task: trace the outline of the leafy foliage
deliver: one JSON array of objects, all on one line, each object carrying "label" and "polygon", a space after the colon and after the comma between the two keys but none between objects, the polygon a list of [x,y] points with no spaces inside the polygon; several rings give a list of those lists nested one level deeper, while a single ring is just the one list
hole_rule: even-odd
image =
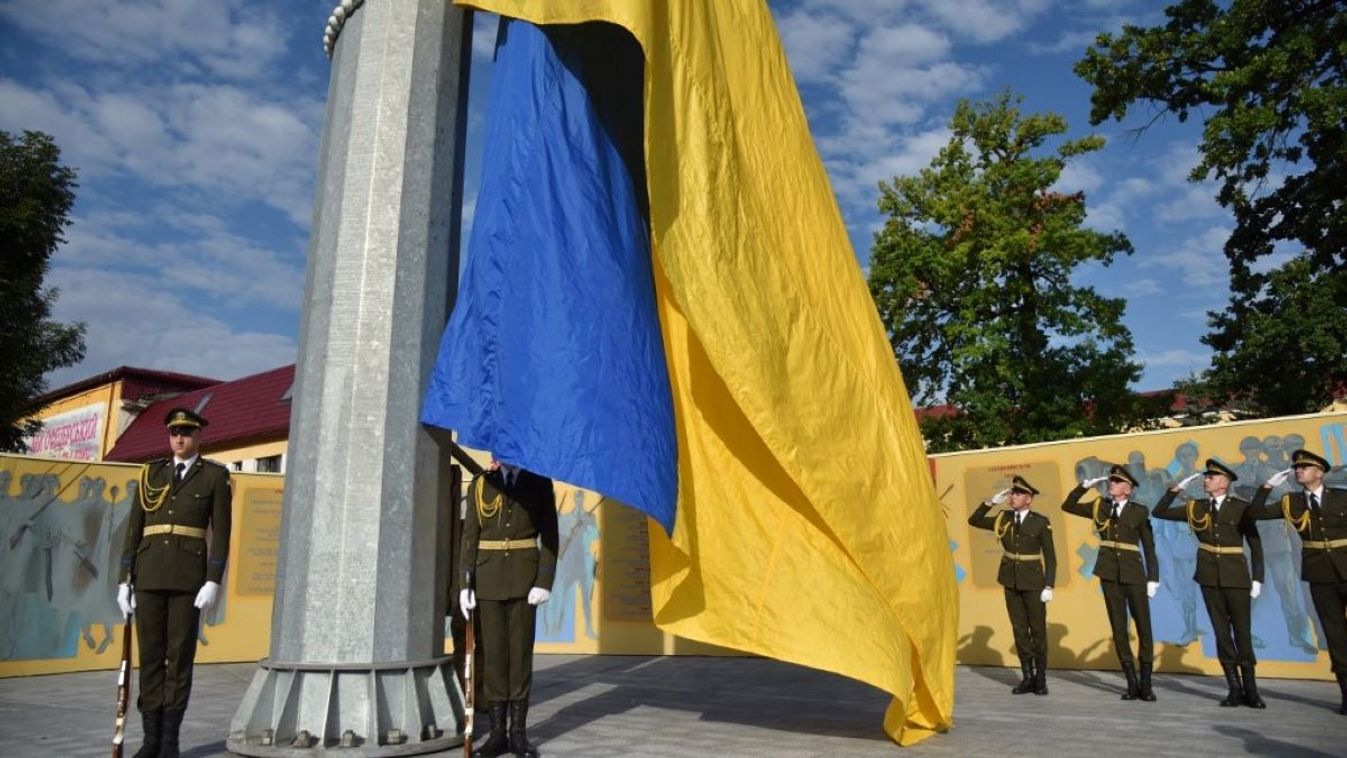
[{"label": "leafy foliage", "polygon": [[60,164],[60,151],[49,135],[26,131],[20,140],[0,130],[0,244],[4,245],[0,259],[0,374],[0,451],[25,451],[24,436],[38,431],[41,425],[28,418],[39,409],[34,401],[46,390],[45,373],[81,361],[84,354],[84,324],[62,325],[49,319],[58,291],[42,287],[51,256],[62,242],[77,185],[74,170]]},{"label": "leafy foliage", "polygon": [[1104,145],[1097,135],[1061,143],[1054,152],[1038,155],[1047,140],[1067,132],[1066,120],[1054,113],[1022,115],[1010,93],[980,104],[960,102],[951,122],[952,139],[920,174],[880,184],[879,209],[889,216],[871,251],[869,286],[916,402],[953,404],[955,413],[927,416],[922,426],[932,450],[952,450],[1120,431],[1138,412],[1137,400],[1127,387],[1140,376],[1129,331],[1121,322],[1125,302],[1070,283],[1074,269],[1087,262],[1110,263],[1116,255],[1131,253],[1131,243],[1120,233],[1104,234],[1082,226],[1086,213],[1083,193],[1067,194],[1053,188],[1068,161]]}]

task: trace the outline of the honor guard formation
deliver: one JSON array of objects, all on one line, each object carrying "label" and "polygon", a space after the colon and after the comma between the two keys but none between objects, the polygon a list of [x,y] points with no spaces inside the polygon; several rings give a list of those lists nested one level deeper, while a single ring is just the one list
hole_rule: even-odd
[{"label": "honor guard formation", "polygon": [[[1121,700],[1156,701],[1152,681],[1154,658],[1150,605],[1161,582],[1151,519],[1185,523],[1197,543],[1194,580],[1199,588],[1215,634],[1216,652],[1229,688],[1221,707],[1267,708],[1258,691],[1252,627],[1252,602],[1261,592],[1264,575],[1263,549],[1256,521],[1281,519],[1300,535],[1302,548],[1301,578],[1308,584],[1342,697],[1339,714],[1347,715],[1347,491],[1326,488],[1323,480],[1331,465],[1325,458],[1301,448],[1291,455],[1291,467],[1270,476],[1249,502],[1232,495],[1231,485],[1239,478],[1235,470],[1215,458],[1206,460],[1204,469],[1170,485],[1153,509],[1131,498],[1138,481],[1125,465],[1110,465],[1107,476],[1084,479],[1063,499],[1063,512],[1090,520],[1100,544],[1092,574],[1099,579],[1117,657],[1127,684]],[[993,531],[1004,549],[998,571],[1023,676],[1011,693],[1047,695],[1046,604],[1052,600],[1057,565],[1049,518],[1030,509],[1038,490],[1020,475],[1013,478],[1010,487],[979,503],[967,521],[973,527]],[[1293,476],[1301,491],[1286,494],[1277,502],[1267,502],[1272,491]],[[1205,497],[1176,502],[1186,487],[1200,477]],[[1139,648],[1134,655],[1129,640],[1128,619],[1135,625]],[[1106,485],[1106,496],[1087,498],[1100,484]],[[1009,505],[993,514],[994,506]]]}]

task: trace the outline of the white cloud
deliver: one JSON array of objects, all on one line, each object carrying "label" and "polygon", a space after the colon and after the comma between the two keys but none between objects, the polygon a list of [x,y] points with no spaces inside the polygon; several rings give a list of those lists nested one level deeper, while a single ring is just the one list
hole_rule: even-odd
[{"label": "white cloud", "polygon": [[1098,170],[1084,160],[1078,158],[1065,165],[1054,186],[1057,191],[1068,193],[1082,192],[1091,193],[1103,185],[1104,179]]},{"label": "white cloud", "polygon": [[831,81],[837,76],[839,55],[843,50],[849,58],[852,50],[856,29],[850,22],[832,16],[813,14],[801,9],[781,18],[778,23],[778,29],[788,56],[788,61],[798,83],[807,83]]},{"label": "white cloud", "polygon": [[941,22],[951,31],[979,43],[997,42],[1025,28],[1030,20],[1051,6],[1050,0],[962,0],[958,3],[945,0],[922,0],[922,5],[928,13]]},{"label": "white cloud", "polygon": [[312,178],[316,161],[321,104],[305,97],[285,102],[264,100],[254,92],[229,85],[182,84],[117,91],[94,91],[72,81],[61,81],[45,91],[0,79],[0,100],[7,104],[0,116],[0,129],[39,129],[53,134],[63,151],[63,160],[80,168],[82,179],[120,172],[132,173],[150,185],[192,188],[232,206],[256,200],[283,211],[298,225],[307,227],[312,209]]},{"label": "white cloud", "polygon": [[[252,79],[267,74],[285,51],[288,36],[279,11],[272,3],[210,0],[138,0],[132,3],[119,0],[8,0],[0,3],[0,17],[22,30],[61,49],[64,54],[103,65],[136,66],[169,56],[180,57],[203,66],[215,79]],[[321,25],[314,40],[321,38]]]},{"label": "white cloud", "polygon": [[1160,282],[1154,279],[1148,278],[1143,278],[1130,281],[1127,286],[1127,296],[1130,298],[1147,297],[1164,293],[1165,291]]},{"label": "white cloud", "polygon": [[1137,359],[1148,369],[1152,369],[1164,367],[1171,368],[1178,368],[1188,371],[1198,371],[1207,367],[1210,363],[1211,353],[1185,349],[1166,349],[1139,353]]},{"label": "white cloud", "polygon": [[1232,230],[1227,226],[1211,226],[1199,233],[1184,240],[1169,251],[1139,256],[1139,264],[1144,268],[1160,268],[1174,271],[1173,279],[1185,285],[1207,289],[1215,288],[1223,293],[1229,285],[1229,266],[1222,249]]},{"label": "white cloud", "polygon": [[[201,303],[164,286],[153,276],[140,276],[103,268],[57,268],[49,278],[49,283],[62,289],[53,316],[63,322],[82,320],[87,324],[85,360],[81,364],[54,372],[48,377],[49,385],[55,388],[95,373],[124,365],[162,369],[226,379],[230,379],[293,362],[297,352],[296,341],[290,336],[233,328],[228,323],[204,310]],[[292,331],[294,324],[284,324],[277,330]]]}]

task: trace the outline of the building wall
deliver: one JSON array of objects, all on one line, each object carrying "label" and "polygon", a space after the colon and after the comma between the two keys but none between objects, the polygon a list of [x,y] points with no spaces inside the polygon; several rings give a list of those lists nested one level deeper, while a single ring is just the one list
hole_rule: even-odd
[{"label": "building wall", "polygon": [[[33,454],[44,457],[84,460],[102,460],[132,417],[121,411],[121,380],[91,388],[56,401],[42,409],[35,417],[44,422],[44,430],[29,441]],[[85,433],[90,424],[97,427],[89,434]]]}]

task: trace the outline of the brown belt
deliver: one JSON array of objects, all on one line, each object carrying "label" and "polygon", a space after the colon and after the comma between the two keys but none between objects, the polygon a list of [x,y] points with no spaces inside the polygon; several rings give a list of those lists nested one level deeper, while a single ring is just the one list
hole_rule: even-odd
[{"label": "brown belt", "polygon": [[1199,543],[1200,550],[1220,555],[1243,555],[1244,551],[1242,547],[1225,547],[1212,545],[1205,543]]},{"label": "brown belt", "polygon": [[1130,550],[1136,552],[1140,552],[1140,548],[1136,544],[1119,542],[1111,540],[1100,540],[1100,547],[1110,547],[1115,549]]},{"label": "brown belt", "polygon": [[531,548],[536,548],[536,541],[532,538],[527,539],[503,540],[480,540],[478,544],[478,550],[496,550],[500,551],[519,550]]},{"label": "brown belt", "polygon": [[163,524],[144,527],[142,533],[142,537],[148,537],[160,534],[175,534],[200,539],[204,539],[206,535],[206,529],[197,527],[193,527],[173,524]]},{"label": "brown belt", "polygon": [[1326,540],[1302,540],[1303,548],[1320,549],[1326,550],[1347,547],[1347,537],[1342,539]]}]

